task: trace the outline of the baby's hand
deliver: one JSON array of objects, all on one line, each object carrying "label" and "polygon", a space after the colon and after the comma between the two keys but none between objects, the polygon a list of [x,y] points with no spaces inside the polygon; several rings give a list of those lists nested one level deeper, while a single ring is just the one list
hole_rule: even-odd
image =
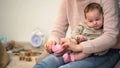
[{"label": "baby's hand", "polygon": [[77,38],[78,41],[84,41],[88,39],[86,37],[82,35],[78,35]]},{"label": "baby's hand", "polygon": [[62,38],[61,40],[61,44],[62,46],[67,48],[69,50],[75,52],[77,51],[77,46],[76,48],[77,43],[75,39],[67,38]]}]

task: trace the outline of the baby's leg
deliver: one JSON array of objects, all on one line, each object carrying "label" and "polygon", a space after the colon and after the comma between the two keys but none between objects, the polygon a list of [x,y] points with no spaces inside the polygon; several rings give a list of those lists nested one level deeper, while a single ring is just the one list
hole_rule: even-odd
[{"label": "baby's leg", "polygon": [[91,54],[87,54],[80,52],[78,53],[71,53],[70,56],[71,61],[75,61],[83,59],[89,56]]},{"label": "baby's leg", "polygon": [[71,61],[70,59],[70,55],[67,53],[66,53],[63,55],[64,63],[67,63]]},{"label": "baby's leg", "polygon": [[66,52],[63,56],[63,59],[65,63],[71,62],[71,56],[70,58],[71,51]]}]

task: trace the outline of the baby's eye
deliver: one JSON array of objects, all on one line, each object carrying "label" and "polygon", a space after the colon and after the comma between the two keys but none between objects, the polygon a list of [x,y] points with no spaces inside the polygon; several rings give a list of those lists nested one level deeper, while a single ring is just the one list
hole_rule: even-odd
[{"label": "baby's eye", "polygon": [[99,19],[96,19],[97,22]]},{"label": "baby's eye", "polygon": [[89,20],[89,22],[94,22],[91,20]]}]

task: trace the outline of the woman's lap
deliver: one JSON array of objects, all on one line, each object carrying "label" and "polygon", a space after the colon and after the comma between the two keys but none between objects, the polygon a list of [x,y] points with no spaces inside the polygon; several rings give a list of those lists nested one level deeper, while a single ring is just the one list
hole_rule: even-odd
[{"label": "woman's lap", "polygon": [[62,57],[57,57],[51,54],[47,57],[34,66],[34,68],[112,68],[112,66],[116,63],[119,58],[119,56],[118,51],[114,50],[110,50],[107,54],[100,56],[91,56],[85,59],[78,61],[65,64],[63,61]]},{"label": "woman's lap", "polygon": [[32,68],[57,68],[62,65],[64,64],[64,62],[62,58],[63,57],[57,57],[52,54],[49,55],[44,59],[41,61],[37,63],[39,64],[37,64]]}]

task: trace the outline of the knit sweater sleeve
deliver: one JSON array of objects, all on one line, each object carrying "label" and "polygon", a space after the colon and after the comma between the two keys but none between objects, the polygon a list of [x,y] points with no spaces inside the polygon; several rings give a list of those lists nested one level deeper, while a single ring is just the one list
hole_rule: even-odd
[{"label": "knit sweater sleeve", "polygon": [[58,44],[61,37],[62,38],[66,36],[66,34],[69,24],[68,23],[66,9],[66,0],[62,0],[60,5],[60,9],[59,9],[55,23],[55,24],[51,32],[50,33],[48,40],[48,41],[53,40],[55,40]]},{"label": "knit sweater sleeve", "polygon": [[83,47],[83,53],[93,53],[103,51],[110,48],[114,47],[117,41],[117,37],[119,33],[118,24],[119,24],[118,15],[118,5],[116,0],[108,0],[110,1],[106,0],[100,0],[102,1],[102,5],[104,12],[104,26],[103,33],[104,31],[103,35],[102,35],[99,37],[93,40],[89,40],[81,43],[81,44]]}]

